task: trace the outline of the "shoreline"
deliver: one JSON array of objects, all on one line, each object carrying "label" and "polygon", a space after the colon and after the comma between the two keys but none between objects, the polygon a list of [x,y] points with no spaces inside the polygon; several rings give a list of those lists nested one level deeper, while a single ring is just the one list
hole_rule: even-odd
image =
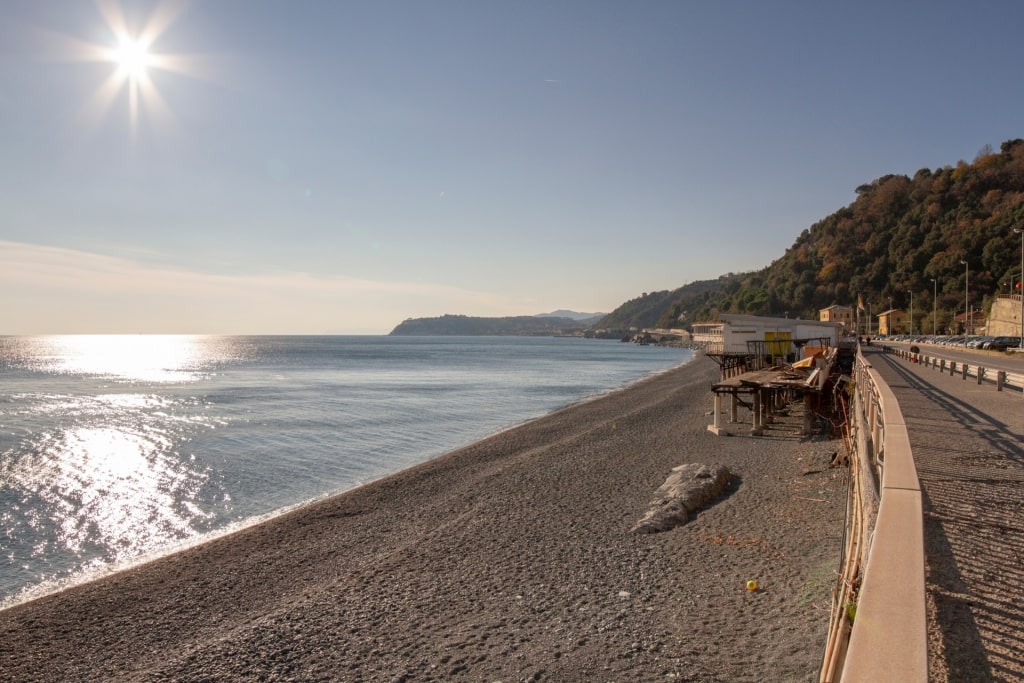
[{"label": "shoreline", "polygon": [[[784,429],[762,438],[712,436],[705,428],[716,364],[702,357],[493,435],[476,443],[222,537],[103,578],[0,611],[0,669],[17,680],[279,680],[623,680],[816,680],[827,629],[832,573],[841,553],[846,474],[826,467],[837,441],[800,441]],[[673,466],[688,462],[723,462],[740,478],[732,494],[674,531],[647,536],[628,533]],[[763,589],[751,594],[743,586],[750,577],[760,580]]]},{"label": "shoreline", "polygon": [[429,456],[426,460],[405,465],[401,469],[385,473],[359,481],[347,487],[325,492],[304,500],[233,522],[223,528],[207,532],[200,535],[163,548],[154,550],[122,563],[101,565],[66,576],[26,586],[14,593],[0,599],[0,612],[7,609],[115,575],[188,550],[274,519],[310,505],[316,504],[394,475],[484,440],[521,427],[531,422],[609,395],[628,390],[635,385],[665,373],[674,371],[700,358],[698,351],[692,350],[688,358],[668,367],[649,371],[643,375],[615,386],[582,396],[570,403],[552,409],[548,412],[503,426],[474,440],[446,451]]}]

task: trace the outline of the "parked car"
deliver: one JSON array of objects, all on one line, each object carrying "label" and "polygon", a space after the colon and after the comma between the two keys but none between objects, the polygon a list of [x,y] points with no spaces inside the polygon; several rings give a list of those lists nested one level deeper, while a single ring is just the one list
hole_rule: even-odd
[{"label": "parked car", "polygon": [[1002,336],[996,336],[982,348],[998,351],[1004,351],[1010,348],[1019,346],[1020,342],[1020,337]]}]

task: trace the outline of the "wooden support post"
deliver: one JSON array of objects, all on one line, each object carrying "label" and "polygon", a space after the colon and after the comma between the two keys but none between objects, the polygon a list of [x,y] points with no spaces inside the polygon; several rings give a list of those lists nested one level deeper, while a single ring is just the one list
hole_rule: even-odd
[{"label": "wooden support post", "polygon": [[713,424],[708,426],[708,431],[721,436],[724,432],[720,425],[721,401],[721,397],[720,393],[716,392],[713,395]]},{"label": "wooden support post", "polygon": [[760,390],[755,390],[752,395],[752,400],[753,404],[752,408],[753,418],[753,422],[751,432],[754,435],[759,435],[763,433],[763,429],[761,421],[761,415],[762,411]]},{"label": "wooden support post", "polygon": [[956,370],[957,365],[955,361],[950,361],[950,372],[951,376],[955,376]]},{"label": "wooden support post", "polygon": [[1006,371],[998,370],[996,378],[996,387],[997,391],[1003,391],[1003,387],[1006,380]]},{"label": "wooden support post", "polygon": [[981,385],[986,372],[985,368],[979,366],[977,369],[977,384]]},{"label": "wooden support post", "polygon": [[968,375],[969,367],[967,363],[963,363],[962,366],[962,379],[965,381]]},{"label": "wooden support post", "polygon": [[814,418],[813,403],[813,395],[809,392],[805,392],[803,398],[804,410],[802,434],[804,436],[810,436],[813,431]]}]

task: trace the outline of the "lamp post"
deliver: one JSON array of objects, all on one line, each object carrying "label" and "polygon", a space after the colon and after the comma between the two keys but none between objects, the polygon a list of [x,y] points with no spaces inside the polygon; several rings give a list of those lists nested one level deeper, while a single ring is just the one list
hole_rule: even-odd
[{"label": "lamp post", "polygon": [[933,283],[934,292],[933,297],[933,336],[937,335],[937,279],[930,279]]},{"label": "lamp post", "polygon": [[909,289],[910,297],[910,304],[909,327],[909,332],[912,336],[914,334],[913,317],[913,291]]},{"label": "lamp post", "polygon": [[1020,295],[1021,309],[1021,332],[1019,349],[1024,349],[1024,229],[1020,228],[1014,228],[1013,232],[1021,234],[1022,239],[1021,244],[1021,290]]},{"label": "lamp post", "polygon": [[959,262],[965,266],[965,326],[964,345],[966,349],[968,340],[970,327],[969,294],[969,265],[964,259]]}]

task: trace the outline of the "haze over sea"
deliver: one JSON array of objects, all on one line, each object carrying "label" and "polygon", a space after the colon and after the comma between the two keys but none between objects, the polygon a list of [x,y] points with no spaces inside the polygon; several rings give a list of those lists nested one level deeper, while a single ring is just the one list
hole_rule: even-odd
[{"label": "haze over sea", "polygon": [[364,337],[57,336],[0,338],[0,605],[7,606],[183,547],[309,501],[353,487],[439,455],[500,430],[622,386],[692,359],[691,351],[576,338],[474,337]]}]

